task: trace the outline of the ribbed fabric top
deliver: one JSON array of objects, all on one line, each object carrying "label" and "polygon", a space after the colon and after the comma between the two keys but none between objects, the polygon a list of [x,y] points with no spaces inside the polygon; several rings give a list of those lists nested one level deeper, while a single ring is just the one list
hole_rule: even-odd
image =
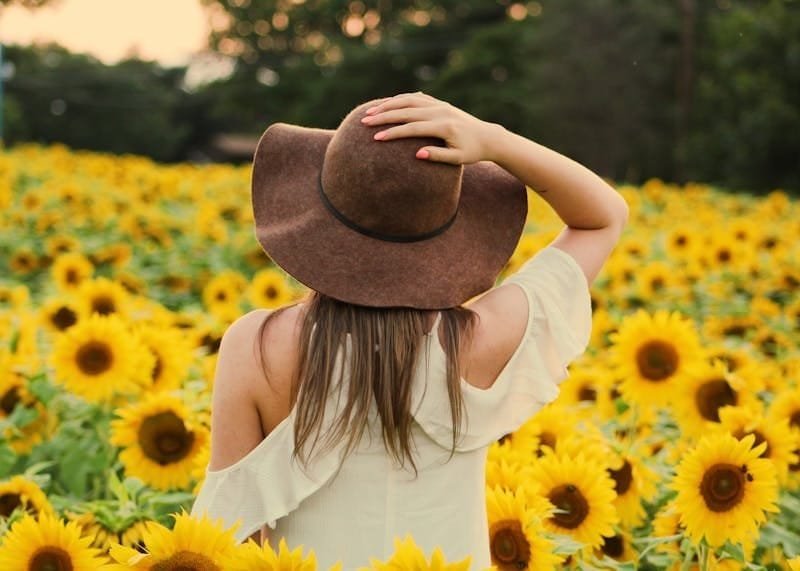
[{"label": "ribbed fabric top", "polygon": [[[491,565],[485,502],[485,464],[488,447],[500,437],[517,429],[543,406],[557,397],[559,384],[567,375],[566,365],[585,351],[591,333],[591,309],[588,285],[581,268],[570,254],[549,245],[504,281],[522,287],[528,302],[528,320],[524,337],[490,389],[482,390],[462,380],[465,413],[455,454],[449,461],[453,430],[446,384],[446,357],[436,334],[439,317],[424,342],[412,387],[413,436],[417,449],[418,478],[408,465],[403,470],[393,464],[382,443],[374,402],[370,426],[358,448],[341,463],[344,442],[312,462],[306,473],[292,458],[294,410],[246,456],[224,469],[208,471],[191,511],[194,516],[206,511],[213,519],[222,518],[227,527],[242,520],[235,537],[242,542],[265,523],[271,527],[274,546],[283,535],[291,548],[301,544],[315,552],[320,570],[340,561],[347,570],[369,565],[370,557],[385,560],[394,550],[394,538],[411,534],[428,555],[439,546],[449,562],[472,556],[472,569],[485,569]],[[334,398],[327,404],[322,426],[335,418],[338,400]],[[337,373],[343,362],[341,349],[337,357]],[[345,391],[349,377],[344,370]]]}]

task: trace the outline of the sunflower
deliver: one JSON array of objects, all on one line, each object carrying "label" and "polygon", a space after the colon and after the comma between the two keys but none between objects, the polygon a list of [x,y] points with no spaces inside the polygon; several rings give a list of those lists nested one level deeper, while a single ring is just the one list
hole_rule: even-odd
[{"label": "sunflower", "polygon": [[707,317],[702,329],[705,338],[712,339],[723,337],[746,340],[756,332],[762,325],[761,320],[755,316],[749,314],[744,315],[711,315]]},{"label": "sunflower", "polygon": [[658,511],[652,522],[653,528],[652,534],[654,538],[664,538],[676,536],[674,541],[664,541],[657,544],[656,549],[663,552],[677,554],[680,552],[680,547],[682,538],[685,531],[681,523],[681,515],[676,508],[674,500],[671,500]]},{"label": "sunflower", "polygon": [[434,549],[429,563],[424,553],[416,544],[409,534],[402,540],[396,536],[394,540],[395,551],[385,563],[374,558],[370,558],[370,566],[358,568],[358,571],[388,571],[403,570],[426,571],[468,571],[473,557],[469,556],[458,562],[452,563],[447,563],[440,548]]},{"label": "sunflower", "polygon": [[194,457],[201,453],[209,441],[208,430],[188,420],[190,416],[184,404],[177,396],[167,393],[146,394],[143,401],[117,411],[119,418],[112,421],[110,443],[123,448],[120,458],[128,475],[137,477],[147,484],[159,490],[186,488],[191,482]]},{"label": "sunflower", "polygon": [[668,403],[688,367],[702,357],[698,336],[691,321],[682,317],[676,312],[671,313],[664,310],[657,310],[653,316],[640,309],[636,314],[623,320],[617,333],[612,336],[614,362],[617,374],[623,379],[619,388],[628,401],[646,406],[662,406]]},{"label": "sunflower", "polygon": [[787,564],[788,564],[791,571],[800,571],[800,556],[787,560]]},{"label": "sunflower", "polygon": [[79,309],[72,301],[65,299],[52,298],[41,304],[39,311],[40,317],[40,321],[44,326],[48,330],[56,333],[65,331],[77,323],[79,316]]},{"label": "sunflower", "polygon": [[598,394],[610,381],[610,375],[607,370],[598,365],[592,365],[572,369],[568,377],[560,386],[560,391],[555,404],[571,407],[581,418],[589,418],[596,413],[596,405],[598,398]]},{"label": "sunflower", "polygon": [[65,292],[76,292],[81,283],[91,278],[94,271],[94,267],[90,261],[82,254],[77,252],[71,252],[58,255],[55,259],[51,267],[51,276],[53,281],[58,289]]},{"label": "sunflower", "polygon": [[110,554],[113,559],[127,568],[143,571],[179,571],[189,569],[196,571],[218,571],[228,568],[223,565],[235,554],[237,545],[234,534],[238,527],[238,522],[226,530],[221,520],[212,522],[205,514],[201,517],[191,517],[187,512],[171,514],[175,522],[172,530],[154,521],[146,522],[142,538],[147,551],[143,553],[133,548],[117,543],[111,547]]},{"label": "sunflower", "polygon": [[126,265],[128,261],[132,258],[133,251],[130,245],[125,243],[118,242],[116,243],[107,243],[90,254],[91,261],[96,264],[108,264],[115,268],[119,269]]},{"label": "sunflower", "polygon": [[317,563],[314,551],[310,549],[305,558],[302,553],[304,547],[301,545],[290,551],[285,538],[281,536],[277,552],[266,543],[261,547],[251,539],[237,548],[232,556],[223,565],[224,571],[317,571]]},{"label": "sunflower", "polygon": [[712,365],[714,360],[721,360],[725,365],[729,376],[735,377],[734,382],[741,386],[748,385],[752,391],[757,392],[763,390],[767,387],[767,382],[774,374],[770,369],[769,365],[758,360],[754,357],[746,346],[733,347],[720,345],[709,348],[706,353],[707,362]]},{"label": "sunflower", "polygon": [[596,558],[602,560],[605,556],[619,562],[626,562],[637,561],[638,553],[634,548],[632,542],[633,538],[629,532],[620,532],[612,536],[603,538],[603,544],[594,550],[594,554]]},{"label": "sunflower", "polygon": [[606,469],[614,482],[614,488],[616,495],[614,503],[622,525],[629,528],[637,527],[644,521],[646,514],[642,501],[652,501],[658,491],[657,484],[659,480],[658,474],[646,465],[642,459],[634,450],[620,454],[621,462],[618,467]]},{"label": "sunflower", "polygon": [[42,441],[52,427],[54,420],[44,405],[37,401],[27,388],[27,381],[18,369],[18,358],[8,352],[0,351],[0,419],[8,419],[18,405],[31,409],[36,412],[36,418],[22,426],[8,423],[1,435],[16,454],[27,454],[36,445]]},{"label": "sunflower", "polygon": [[704,537],[711,547],[721,546],[726,540],[734,543],[751,544],[758,531],[758,526],[766,520],[766,512],[778,512],[776,503],[778,487],[774,464],[769,460],[760,457],[766,447],[766,442],[754,447],[755,436],[751,434],[739,440],[726,432],[704,436],[694,449],[688,452],[678,466],[676,475],[670,487],[676,491],[675,505],[688,535],[696,544]]},{"label": "sunflower", "polygon": [[28,248],[21,248],[14,251],[8,262],[9,267],[15,274],[26,275],[37,269],[39,265],[39,260],[35,252]]},{"label": "sunflower", "polygon": [[704,362],[691,366],[678,389],[674,401],[674,412],[678,423],[683,433],[691,437],[698,437],[709,429],[719,425],[721,409],[730,406],[755,406],[758,400],[752,387],[747,384],[752,377],[731,376],[722,361],[716,361],[711,364]]},{"label": "sunflower", "polygon": [[154,357],[155,363],[151,371],[151,377],[147,385],[148,390],[159,391],[179,389],[193,358],[191,349],[184,337],[179,331],[168,327],[140,324],[135,328],[142,342]]},{"label": "sunflower", "polygon": [[7,518],[18,508],[35,515],[44,512],[52,515],[54,511],[46,495],[36,483],[22,475],[16,475],[7,480],[0,482],[0,516]]},{"label": "sunflower", "polygon": [[66,517],[80,526],[82,535],[92,538],[91,546],[99,549],[104,553],[108,553],[111,547],[117,543],[134,548],[142,546],[142,535],[145,528],[146,520],[140,520],[132,522],[122,532],[111,529],[91,511],[79,512],[66,511]]},{"label": "sunflower", "polygon": [[121,317],[127,317],[129,312],[130,293],[119,283],[104,277],[93,278],[82,281],[76,290],[77,304],[80,317],[96,314],[103,316],[115,314]]},{"label": "sunflower", "polygon": [[770,405],[768,415],[771,422],[776,422],[787,421],[790,427],[795,430],[800,431],[800,386],[795,388],[785,391],[777,395]]},{"label": "sunflower", "polygon": [[766,357],[770,359],[780,358],[788,354],[793,347],[797,344],[790,336],[774,328],[762,327],[753,336],[750,340],[753,345]]},{"label": "sunflower", "polygon": [[36,519],[27,513],[22,519],[15,522],[5,536],[0,551],[0,568],[5,571],[58,570],[89,571],[112,569],[107,559],[101,555],[100,550],[90,547],[91,537],[81,535],[79,526],[73,522],[65,523],[49,514],[42,512]]},{"label": "sunflower", "polygon": [[556,444],[559,438],[575,431],[575,422],[568,408],[552,403],[548,403],[518,429],[515,434],[515,438],[512,442],[512,447],[528,454],[528,458],[535,458],[555,449]]},{"label": "sunflower", "polygon": [[498,571],[515,571],[521,569],[531,569],[544,570],[557,568],[563,560],[553,552],[554,544],[543,536],[542,519],[552,514],[553,506],[541,497],[535,505],[528,504],[524,495],[496,487],[487,490],[486,495],[490,549],[492,562]]},{"label": "sunflower", "polygon": [[239,302],[240,298],[246,287],[247,283],[243,276],[237,272],[229,271],[223,271],[211,278],[205,285],[202,292],[202,299],[206,308],[213,309],[222,306],[222,307],[237,306]]},{"label": "sunflower", "polygon": [[575,458],[554,454],[545,455],[534,463],[534,478],[539,484],[543,494],[558,511],[544,521],[544,525],[547,530],[556,533],[566,534],[589,547],[598,547],[602,545],[604,536],[613,536],[615,532],[613,526],[618,523],[619,519],[613,504],[615,496],[614,483],[603,467],[588,459],[580,452]]},{"label": "sunflower", "polygon": [[670,229],[665,236],[665,249],[668,256],[673,259],[684,260],[690,255],[693,249],[697,247],[696,240],[697,232],[693,226],[686,225],[683,225]]},{"label": "sunflower", "polygon": [[683,284],[681,279],[672,266],[662,261],[653,261],[646,264],[636,275],[636,283],[638,290],[639,297],[646,300],[650,300],[662,294],[667,290],[671,290]]},{"label": "sunflower", "polygon": [[487,488],[491,488],[498,487],[505,490],[514,491],[521,488],[525,482],[529,481],[531,468],[529,464],[523,464],[509,455],[505,455],[493,460],[487,458],[486,467],[486,484]]},{"label": "sunflower", "polygon": [[55,381],[71,391],[93,402],[111,401],[115,394],[137,392],[147,381],[154,366],[154,357],[141,343],[120,318],[113,314],[106,316],[92,314],[56,337],[50,359],[55,372],[54,377]]},{"label": "sunflower", "polygon": [[48,256],[53,259],[57,258],[60,255],[72,252],[77,252],[81,246],[80,240],[74,236],[65,234],[59,234],[49,237],[45,241],[45,250]]},{"label": "sunflower", "polygon": [[741,440],[744,436],[752,434],[755,438],[755,445],[766,443],[766,447],[759,457],[770,459],[774,463],[779,483],[784,483],[788,475],[789,466],[800,461],[795,451],[800,444],[797,434],[793,433],[787,420],[775,421],[769,421],[757,410],[747,407],[725,407],[720,412],[721,429],[726,430],[736,438]]},{"label": "sunflower", "polygon": [[248,289],[248,298],[252,306],[258,308],[277,308],[290,302],[294,297],[293,292],[285,276],[279,270],[272,268],[267,268],[256,273]]}]

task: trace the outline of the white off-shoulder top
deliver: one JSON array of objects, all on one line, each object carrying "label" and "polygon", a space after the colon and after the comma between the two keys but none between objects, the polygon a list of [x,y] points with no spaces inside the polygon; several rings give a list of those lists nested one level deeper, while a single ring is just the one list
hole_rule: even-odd
[{"label": "white off-shoulder top", "polygon": [[[461,380],[466,413],[454,456],[447,462],[452,443],[452,425],[445,377],[446,357],[436,334],[439,317],[424,342],[412,388],[413,439],[416,445],[417,479],[409,465],[402,469],[393,464],[381,441],[379,421],[373,405],[371,427],[357,449],[341,463],[342,442],[325,455],[318,455],[305,473],[298,462],[292,461],[294,410],[246,456],[222,470],[209,470],[191,510],[193,516],[205,511],[214,519],[221,518],[228,527],[241,520],[236,536],[240,543],[266,523],[271,529],[274,546],[283,535],[291,548],[300,545],[315,552],[320,570],[340,561],[347,570],[369,565],[371,557],[384,560],[394,552],[394,539],[409,533],[429,557],[433,549],[440,546],[448,562],[472,556],[472,570],[485,569],[491,565],[485,499],[485,465],[488,446],[502,436],[516,430],[545,404],[557,398],[559,384],[567,375],[566,365],[584,352],[590,338],[591,318],[590,296],[587,281],[579,265],[569,253],[548,245],[503,282],[521,287],[528,301],[526,334],[490,389],[482,390]],[[334,419],[339,398],[330,398],[322,425]],[[342,390],[347,390],[348,375],[344,370]],[[341,349],[337,357],[337,368],[343,363]]]}]

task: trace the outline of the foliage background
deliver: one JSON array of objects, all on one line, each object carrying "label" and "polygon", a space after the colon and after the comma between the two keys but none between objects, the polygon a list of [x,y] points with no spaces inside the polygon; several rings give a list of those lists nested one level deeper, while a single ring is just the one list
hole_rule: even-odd
[{"label": "foliage background", "polygon": [[6,143],[60,141],[77,148],[144,154],[163,161],[221,157],[208,152],[210,142],[220,133],[245,133],[256,136],[275,120],[333,129],[352,106],[371,98],[419,89],[460,106],[486,120],[494,121],[574,158],[605,177],[637,185],[653,177],[676,182],[695,181],[764,192],[778,188],[797,193],[800,184],[800,18],[798,0],[678,0],[667,2],[548,0],[515,3],[508,0],[202,0],[211,8],[230,16],[230,25],[211,32],[210,47],[235,62],[231,75],[204,85],[186,87],[186,67],[165,69],[152,62],[124,61],[113,67],[55,46],[11,46],[5,52],[15,71],[5,84]]}]

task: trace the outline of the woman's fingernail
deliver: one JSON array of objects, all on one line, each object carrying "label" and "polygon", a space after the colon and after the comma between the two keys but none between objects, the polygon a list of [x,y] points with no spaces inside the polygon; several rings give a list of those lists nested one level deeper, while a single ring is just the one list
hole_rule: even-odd
[{"label": "woman's fingernail", "polygon": [[379,140],[384,138],[385,136],[385,131],[380,131],[382,132],[379,132],[374,135],[374,139],[375,139]]},{"label": "woman's fingernail", "polygon": [[417,158],[425,159],[429,158],[430,154],[428,150],[424,149],[420,149],[416,154]]},{"label": "woman's fingernail", "polygon": [[370,117],[362,117],[361,121],[362,123],[366,123],[370,122],[372,118]]}]

